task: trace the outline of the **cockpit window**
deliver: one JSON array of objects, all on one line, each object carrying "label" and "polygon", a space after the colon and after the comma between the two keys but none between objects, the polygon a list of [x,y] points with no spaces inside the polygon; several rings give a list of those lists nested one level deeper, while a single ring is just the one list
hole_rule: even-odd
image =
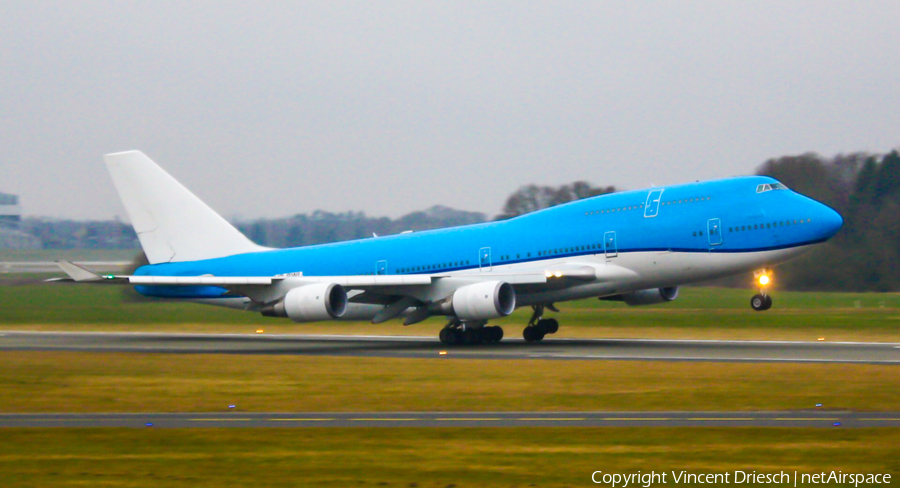
[{"label": "cockpit window", "polygon": [[784,184],[777,182],[769,184],[761,184],[757,186],[756,192],[759,193],[775,190],[789,190]]}]

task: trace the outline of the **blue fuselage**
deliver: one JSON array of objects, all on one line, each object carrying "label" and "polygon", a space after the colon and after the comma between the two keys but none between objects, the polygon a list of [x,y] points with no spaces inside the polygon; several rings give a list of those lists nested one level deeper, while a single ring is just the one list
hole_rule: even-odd
[{"label": "blue fuselage", "polygon": [[[588,198],[503,221],[328,244],[252,253],[200,261],[157,264],[141,267],[136,275],[193,276],[210,274],[217,276],[270,276],[298,273],[308,276],[336,276],[378,274],[435,274],[527,263],[599,255],[612,259],[633,253],[660,251],[679,253],[754,253],[805,246],[825,241],[839,230],[843,222],[841,216],[831,208],[795,192],[781,189],[758,191],[764,185],[778,185],[772,178],[753,176],[624,192]],[[148,295],[199,298],[221,296],[226,290],[213,287],[139,287],[139,291]]]}]

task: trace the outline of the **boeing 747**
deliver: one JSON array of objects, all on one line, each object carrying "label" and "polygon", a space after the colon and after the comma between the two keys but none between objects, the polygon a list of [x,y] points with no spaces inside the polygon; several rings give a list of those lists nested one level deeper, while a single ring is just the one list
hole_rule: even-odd
[{"label": "boeing 747", "polygon": [[69,262],[58,263],[74,282],[133,285],[143,295],[221,305],[300,322],[335,320],[370,320],[376,324],[400,317],[407,326],[437,315],[448,318],[439,338],[449,344],[501,341],[503,330],[487,321],[510,315],[517,307],[531,307],[533,314],[522,332],[525,340],[534,342],[558,331],[558,321],[543,314],[556,303],[593,297],[639,305],[667,302],[677,299],[679,286],[754,271],[760,291],[750,299],[753,310],[764,311],[772,306],[772,296],[766,292],[773,266],[797,256],[836,235],[844,219],[830,207],[795,192],[771,177],[749,176],[615,193],[575,201],[502,221],[287,249],[273,249],[256,245],[141,152],[131,151],[105,155],[106,165],[149,262],[130,275],[99,275]]}]

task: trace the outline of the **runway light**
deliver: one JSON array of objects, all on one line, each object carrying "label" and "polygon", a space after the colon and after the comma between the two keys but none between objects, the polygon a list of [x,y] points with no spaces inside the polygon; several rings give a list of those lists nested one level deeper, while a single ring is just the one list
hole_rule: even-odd
[{"label": "runway light", "polygon": [[824,341],[825,339],[824,337],[820,337],[816,340],[820,341]]},{"label": "runway light", "polygon": [[822,407],[822,404],[821,403],[817,403],[815,406],[818,408]]},{"label": "runway light", "polygon": [[256,332],[258,334],[260,334],[264,333],[264,329],[257,329]]},{"label": "runway light", "polygon": [[762,274],[758,279],[759,284],[763,286],[767,285],[770,283],[770,279],[768,275]]},{"label": "runway light", "polygon": [[235,409],[236,407],[236,405],[229,405],[228,408],[231,409]]},{"label": "runway light", "polygon": [[145,424],[146,427],[153,427],[153,423],[148,422],[148,423]]},{"label": "runway light", "polygon": [[841,422],[834,422],[833,425],[834,426],[836,427],[841,426]]},{"label": "runway light", "polygon": [[447,353],[447,351],[441,351],[440,350],[439,355],[446,355]]}]

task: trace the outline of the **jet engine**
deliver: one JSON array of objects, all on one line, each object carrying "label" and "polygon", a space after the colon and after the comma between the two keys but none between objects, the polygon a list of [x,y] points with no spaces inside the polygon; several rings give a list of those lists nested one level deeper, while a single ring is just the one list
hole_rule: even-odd
[{"label": "jet engine", "polygon": [[346,311],[348,300],[346,292],[341,285],[332,283],[317,283],[303,286],[289,290],[283,299],[263,309],[262,314],[266,316],[287,317],[296,322],[308,322],[328,320],[340,318]]},{"label": "jet engine", "polygon": [[648,305],[660,303],[670,302],[676,299],[680,288],[676,287],[669,287],[654,289],[641,290],[611,297],[604,297],[600,299],[606,300],[623,301],[630,306]]},{"label": "jet engine", "polygon": [[515,310],[516,296],[513,287],[508,283],[500,281],[490,281],[465,286],[458,289],[449,297],[439,304],[439,312],[448,315],[454,315],[461,320],[484,320],[502,317],[510,315]]}]

